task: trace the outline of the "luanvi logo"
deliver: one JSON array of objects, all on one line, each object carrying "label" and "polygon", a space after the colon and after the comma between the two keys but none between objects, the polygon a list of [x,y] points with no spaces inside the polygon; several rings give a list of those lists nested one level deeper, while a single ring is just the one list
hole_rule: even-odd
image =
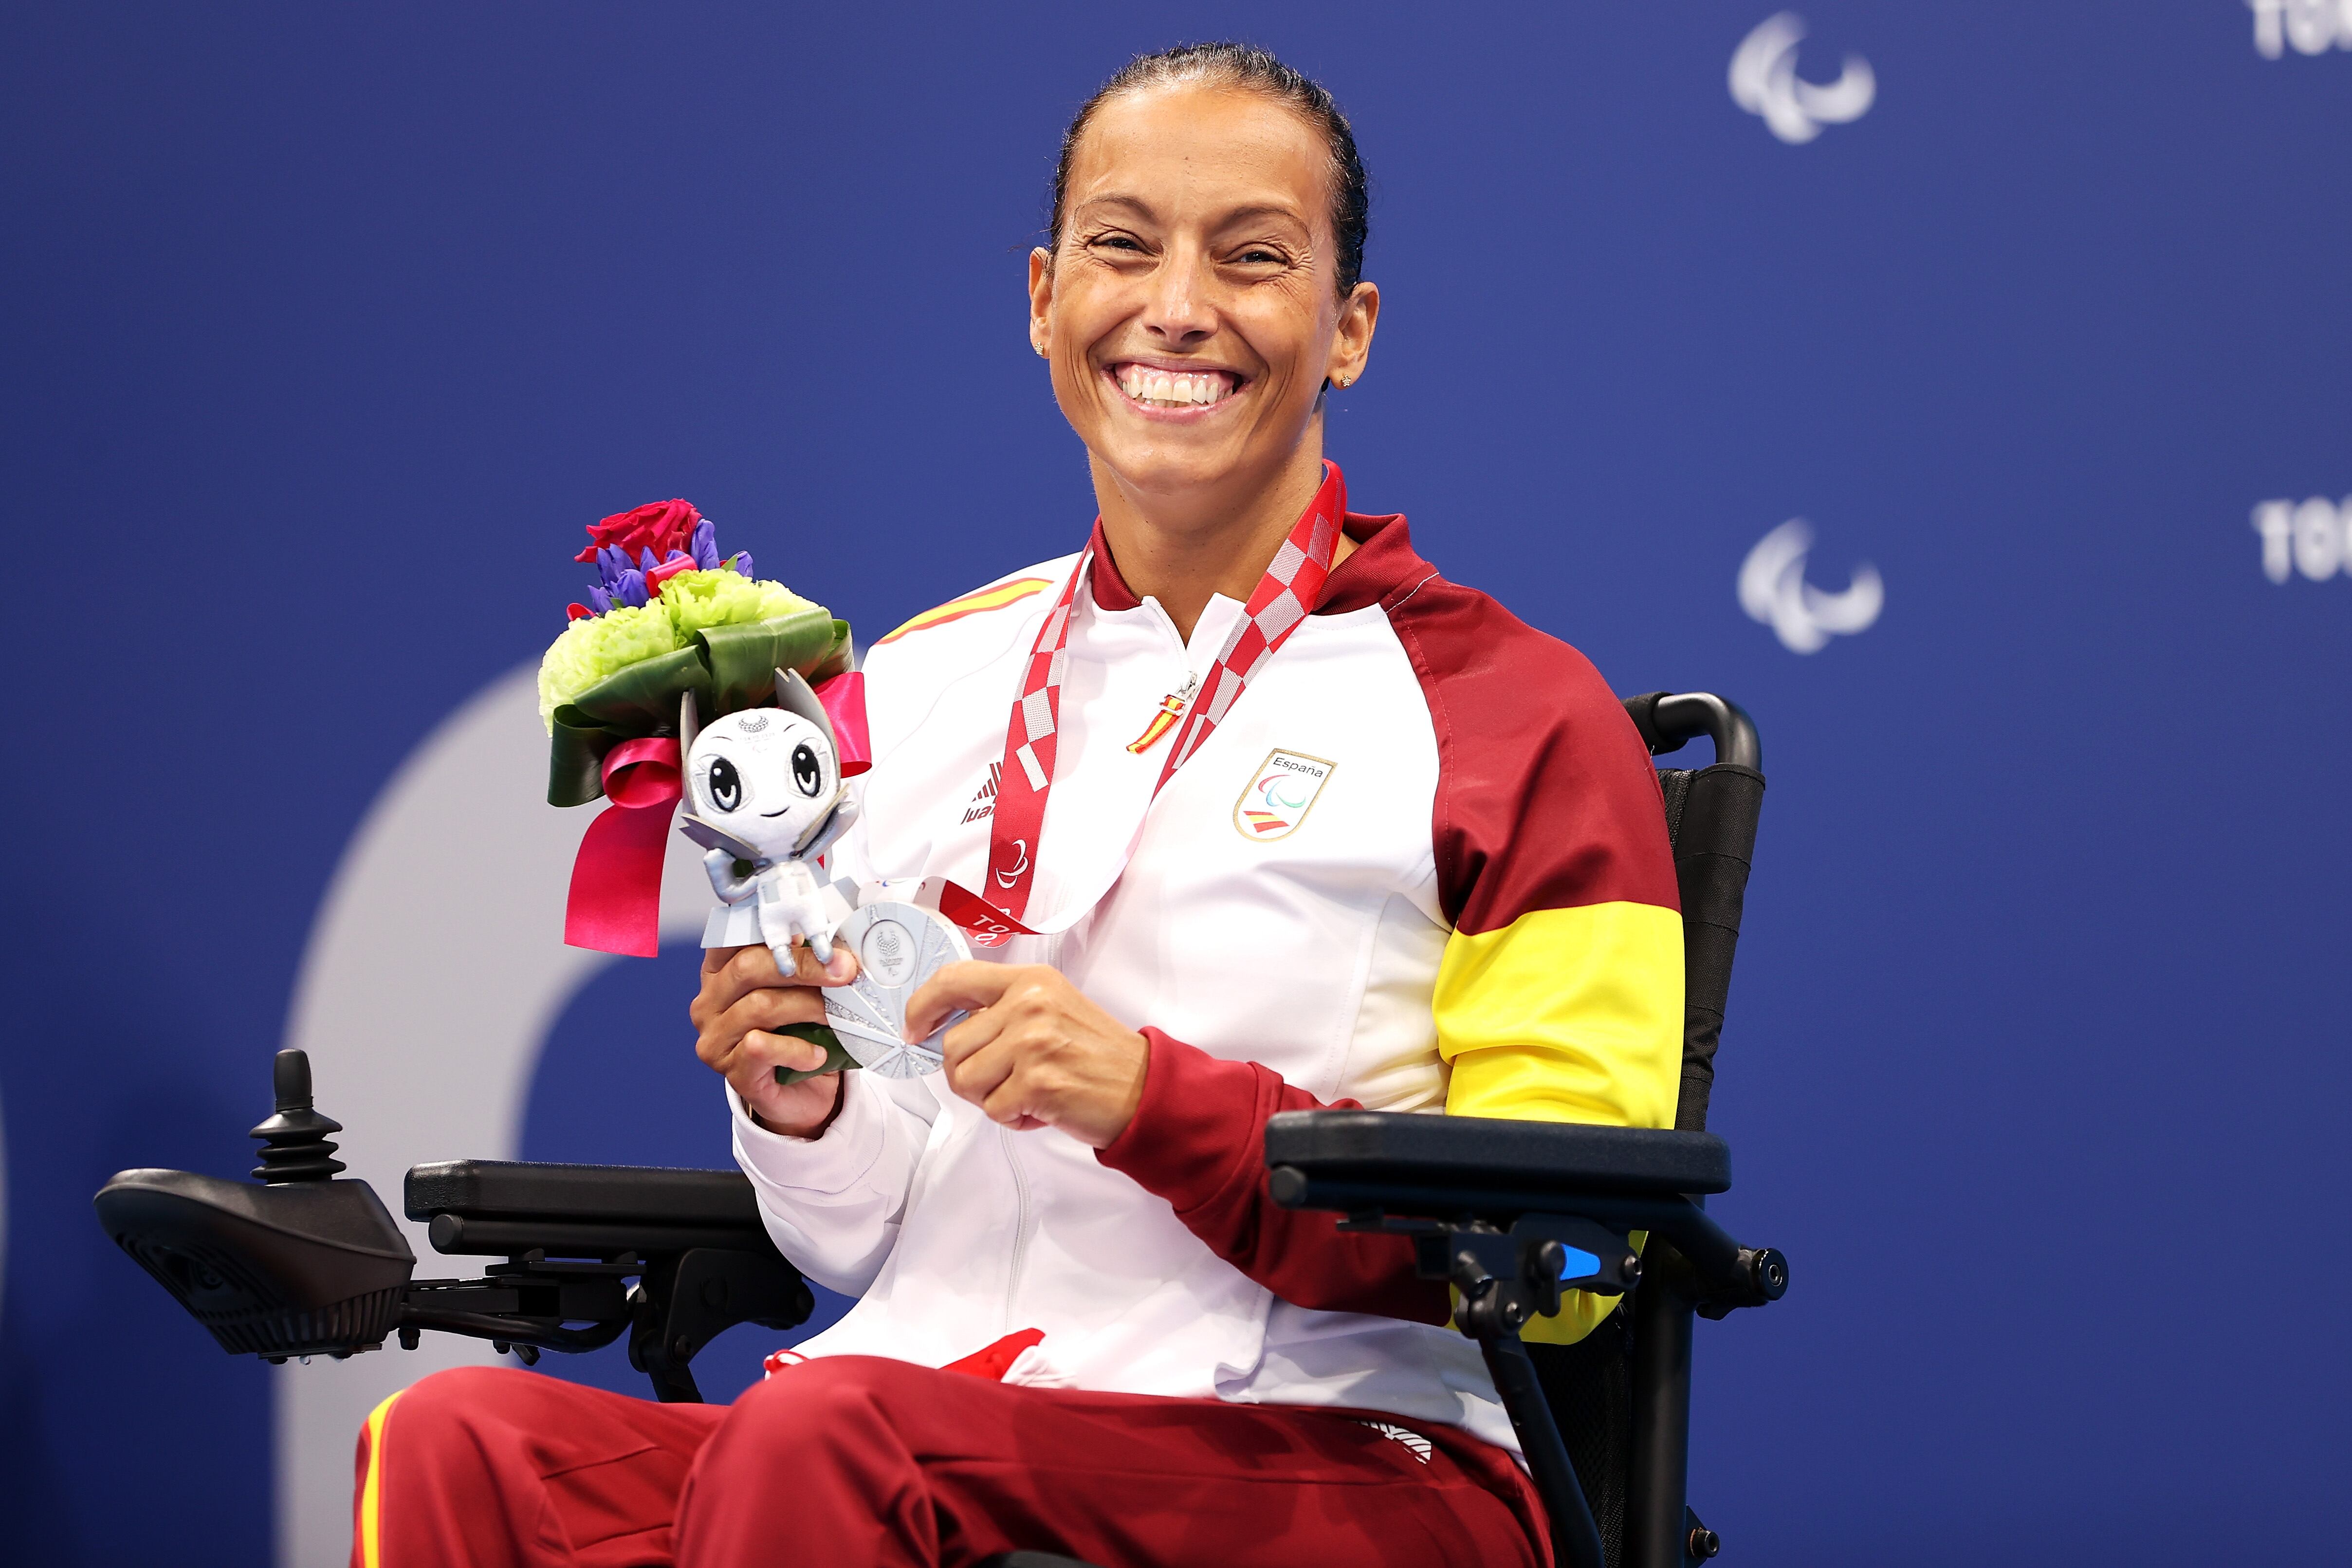
[{"label": "luanvi logo", "polygon": [[2340,507],[2325,497],[2314,496],[2298,503],[2284,500],[2265,500],[2252,509],[2252,522],[2262,542],[2262,564],[2264,574],[2274,584],[2285,584],[2295,572],[2312,581],[2324,581],[2342,572],[2352,576],[2352,495],[2345,498]]},{"label": "luanvi logo", "polygon": [[1816,138],[1823,125],[1851,122],[1867,112],[1875,99],[1875,77],[1867,60],[1853,53],[1846,56],[1838,79],[1826,85],[1807,81],[1797,75],[1797,47],[1806,35],[1805,23],[1793,13],[1782,12],[1759,24],[1742,42],[1729,65],[1728,82],[1731,97],[1738,107],[1761,118],[1773,134],[1787,144],[1801,144]]},{"label": "luanvi logo", "polygon": [[2253,17],[2253,38],[2256,53],[2268,59],[2281,59],[2289,47],[2304,56],[2318,56],[2333,48],[2352,51],[2352,0],[2246,0]]},{"label": "luanvi logo", "polygon": [[988,777],[976,793],[970,806],[961,820],[964,825],[992,816],[1001,779],[1002,761],[989,764]]},{"label": "luanvi logo", "polygon": [[1813,539],[1811,526],[1802,519],[1792,519],[1769,532],[1748,553],[1738,577],[1738,601],[1752,619],[1770,626],[1787,649],[1809,655],[1825,647],[1832,636],[1859,634],[1874,623],[1884,605],[1884,584],[1874,567],[1865,563],[1853,568],[1848,588],[1837,594],[1825,593],[1805,582],[1805,567]]}]

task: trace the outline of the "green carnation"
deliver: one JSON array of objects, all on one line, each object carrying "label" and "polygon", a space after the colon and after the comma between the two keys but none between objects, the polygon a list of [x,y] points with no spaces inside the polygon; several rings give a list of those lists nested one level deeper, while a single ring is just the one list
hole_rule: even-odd
[{"label": "green carnation", "polygon": [[697,633],[717,626],[760,622],[814,607],[777,581],[746,579],[730,567],[681,572],[663,583],[660,594],[642,607],[618,606],[603,615],[573,621],[546,651],[539,676],[539,705],[544,727],[553,734],[552,712],[625,667],[688,647]]},{"label": "green carnation", "polygon": [[657,599],[643,607],[618,606],[604,615],[572,621],[545,653],[539,676],[539,705],[544,726],[551,736],[553,710],[626,666],[677,649],[684,643],[669,616]]},{"label": "green carnation", "polygon": [[810,603],[773,580],[749,580],[728,566],[713,570],[688,570],[665,581],[659,597],[646,607],[663,607],[669,615],[682,647],[696,632],[718,626],[742,624],[770,619],[808,607]]}]

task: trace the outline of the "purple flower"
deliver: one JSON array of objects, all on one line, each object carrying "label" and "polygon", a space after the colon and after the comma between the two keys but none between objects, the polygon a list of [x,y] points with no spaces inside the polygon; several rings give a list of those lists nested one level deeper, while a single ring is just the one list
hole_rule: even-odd
[{"label": "purple flower", "polygon": [[650,549],[645,549],[640,551],[640,556],[637,565],[639,570],[646,573],[651,573],[659,563]]},{"label": "purple flower", "polygon": [[715,543],[715,528],[706,518],[696,526],[690,540],[691,552],[698,567],[704,570],[716,569],[719,563]]},{"label": "purple flower", "polygon": [[615,546],[599,549],[594,555],[599,582],[590,587],[587,594],[588,603],[596,615],[607,614],[616,605],[643,605],[647,597],[644,573],[632,565],[625,552]]},{"label": "purple flower", "polygon": [[755,574],[751,554],[747,551],[739,551],[730,559],[730,563],[736,572],[747,579],[754,578]]}]

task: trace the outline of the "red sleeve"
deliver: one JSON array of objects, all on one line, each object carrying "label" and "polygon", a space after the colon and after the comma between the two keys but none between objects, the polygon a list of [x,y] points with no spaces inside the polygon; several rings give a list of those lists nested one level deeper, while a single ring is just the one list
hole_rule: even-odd
[{"label": "red sleeve", "polygon": [[1458,931],[1472,933],[1503,930],[1526,912],[1626,900],[1676,910],[1679,899],[1656,774],[1633,722],[1597,670],[1575,648],[1524,625],[1486,595],[1433,577],[1389,606],[1390,619],[1423,687],[1441,750],[1441,782],[1433,826],[1442,905]]},{"label": "red sleeve", "polygon": [[[1147,1026],[1150,1054],[1141,1103],[1127,1130],[1096,1157],[1169,1202],[1184,1225],[1216,1254],[1286,1301],[1308,1309],[1370,1313],[1434,1324],[1449,1321],[1450,1301],[1445,1282],[1416,1278],[1412,1243],[1405,1237],[1339,1231],[1336,1214],[1282,1209],[1268,1196],[1263,1158],[1264,1130],[1276,1111],[1328,1108],[1259,1063],[1223,1060]],[[1341,1100],[1336,1108],[1360,1109],[1355,1101]]]},{"label": "red sleeve", "polygon": [[1574,648],[1526,625],[1489,595],[1448,581],[1414,551],[1404,519],[1349,514],[1346,527],[1360,546],[1333,574],[1316,613],[1343,615],[1378,605],[1386,615],[1421,683],[1440,752],[1440,782],[1432,826],[1441,907],[1457,931],[1471,935],[1505,930],[1525,913],[1623,901],[1678,910],[1678,894],[1657,778],[1633,724],[1598,671]]}]

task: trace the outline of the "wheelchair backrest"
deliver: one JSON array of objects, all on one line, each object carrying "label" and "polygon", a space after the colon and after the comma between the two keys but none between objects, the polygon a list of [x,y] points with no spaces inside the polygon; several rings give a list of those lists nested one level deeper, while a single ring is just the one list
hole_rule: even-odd
[{"label": "wheelchair backrest", "polygon": [[1681,1089],[1675,1127],[1686,1131],[1704,1131],[1765,781],[1760,766],[1760,744],[1753,722],[1738,706],[1713,694],[1652,692],[1622,700],[1653,756],[1676,751],[1699,734],[1710,736],[1717,753],[1711,765],[1697,769],[1661,768],[1658,773],[1676,870],[1685,942],[1685,1016]]}]

